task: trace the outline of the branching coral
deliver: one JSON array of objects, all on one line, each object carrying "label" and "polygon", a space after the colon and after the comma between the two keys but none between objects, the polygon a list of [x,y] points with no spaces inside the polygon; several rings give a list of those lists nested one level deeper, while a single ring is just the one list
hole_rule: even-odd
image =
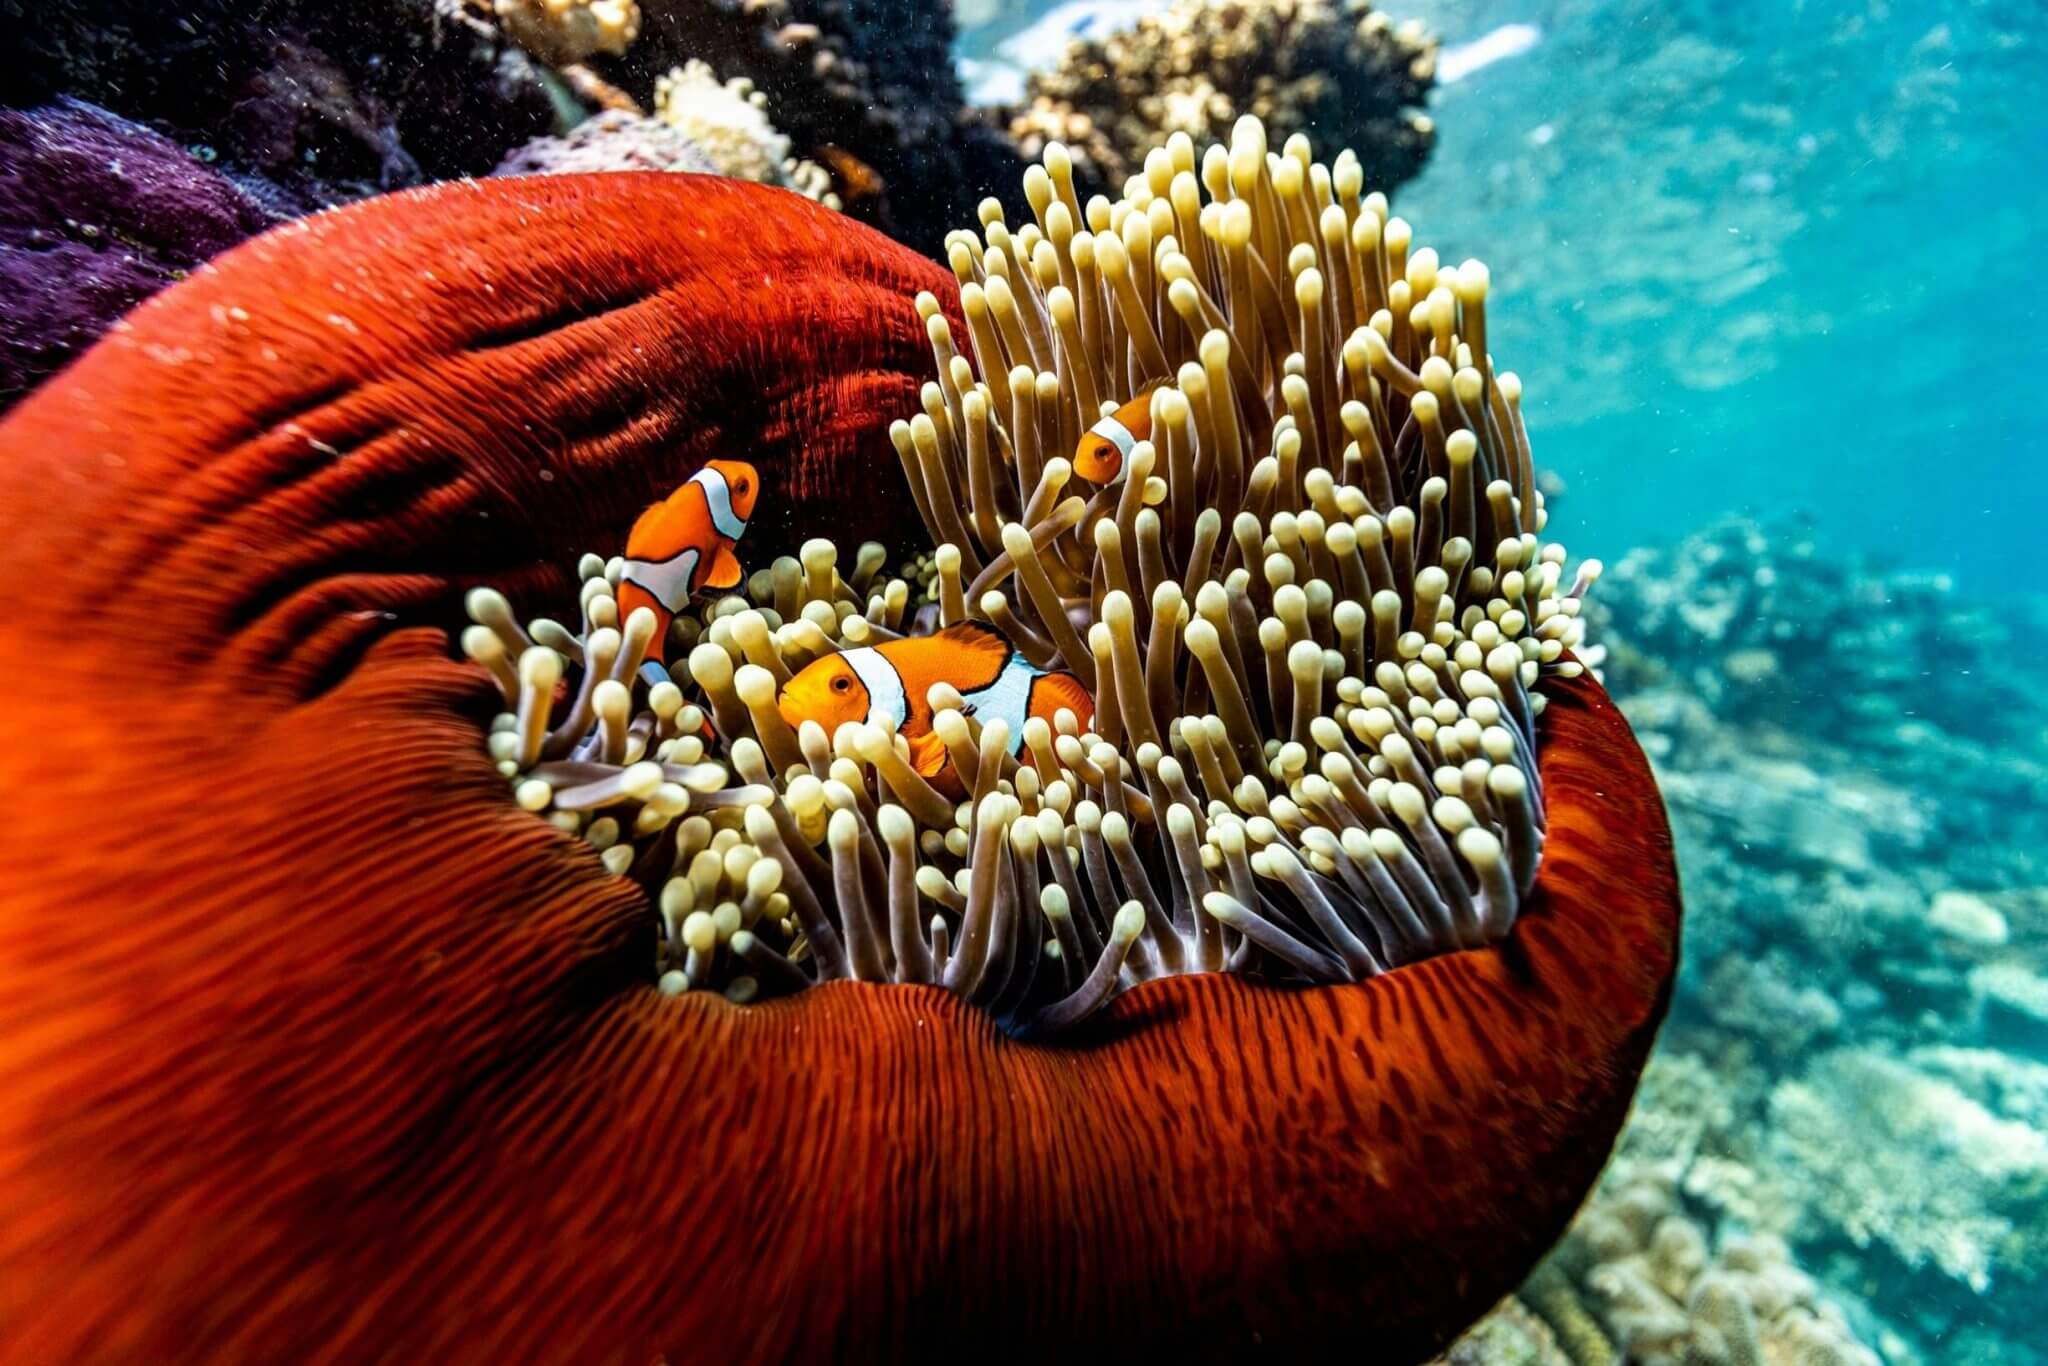
[{"label": "branching coral", "polygon": [[[941,377],[892,433],[913,501],[934,543],[936,620],[994,623],[1035,667],[1071,671],[1093,695],[1092,717],[977,719],[950,685],[929,699],[962,803],[919,775],[892,724],[798,725],[777,711],[777,690],[814,659],[909,632],[910,584],[879,581],[880,545],[842,573],[829,540],[756,574],[747,592],[677,621],[673,682],[652,663],[653,613],[622,621],[612,593],[621,565],[585,564],[580,631],[515,621],[502,598],[478,596],[465,648],[498,677],[506,703],[491,748],[525,806],[586,837],[659,898],[674,989],[718,986],[740,999],[838,977],[941,983],[1029,1029],[1077,1025],[1127,981],[1226,968],[1310,983],[1353,980],[1507,935],[1538,874],[1546,816],[1535,761],[1543,673],[1577,674],[1578,601],[1598,565],[1563,581],[1563,551],[1536,539],[1545,519],[1520,416],[1520,381],[1484,353],[1485,267],[1443,267],[1363,184],[1356,160],[1315,163],[1303,138],[1272,154],[1252,118],[1206,158],[1212,203],[1202,208],[1192,140],[1172,139],[1159,174],[1122,202],[1081,205],[1060,148],[1026,182],[1036,219],[1012,235],[996,205],[950,245],[978,373],[931,294],[919,299]],[[1114,478],[1090,487],[1061,454],[1128,390],[1151,393],[1149,421]],[[632,680],[656,672],[635,716]],[[566,667],[574,701],[553,715]]]},{"label": "branching coral", "polygon": [[720,174],[758,182],[784,184],[834,208],[841,207],[838,197],[829,192],[829,179],[817,165],[790,157],[790,140],[769,122],[766,97],[744,76],[721,82],[707,64],[693,59],[656,82],[656,116],[704,151]]},{"label": "branching coral", "polygon": [[627,50],[639,35],[641,16],[636,0],[493,0],[493,11],[508,35],[537,60],[552,66],[569,66],[601,53],[617,55]]},{"label": "branching coral", "polygon": [[2034,1235],[2048,1206],[2048,1140],[2036,1128],[1995,1115],[1950,1084],[1873,1050],[1842,1049],[1824,1056],[1799,1080],[1782,1083],[1771,1096],[1771,1152],[1802,1184],[1818,1231],[1831,1228],[1861,1247],[1880,1242],[1911,1268],[1930,1264],[1982,1293],[2001,1266],[2028,1271],[2048,1260]]},{"label": "branching coral", "polygon": [[1278,140],[1305,132],[1356,150],[1368,182],[1390,190],[1418,172],[1433,142],[1433,125],[1421,108],[1434,81],[1435,46],[1417,23],[1394,24],[1361,0],[1177,0],[1171,7],[1105,39],[1076,42],[1056,70],[1031,77],[1028,105],[1011,116],[1011,129],[1025,155],[1036,157],[1048,141],[1061,141],[1074,153],[1079,177],[1097,186],[1118,187],[1176,132],[1204,141],[1224,137],[1240,115],[1260,117]]}]

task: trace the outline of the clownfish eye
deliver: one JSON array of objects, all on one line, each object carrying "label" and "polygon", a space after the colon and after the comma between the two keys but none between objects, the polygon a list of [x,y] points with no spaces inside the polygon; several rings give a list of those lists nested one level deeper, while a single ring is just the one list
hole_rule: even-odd
[{"label": "clownfish eye", "polygon": [[734,486],[735,492],[742,496],[746,495],[750,489],[750,481],[742,476]]},{"label": "clownfish eye", "polygon": [[850,691],[852,684],[852,679],[846,675],[840,675],[833,678],[831,685],[833,691],[844,694]]}]

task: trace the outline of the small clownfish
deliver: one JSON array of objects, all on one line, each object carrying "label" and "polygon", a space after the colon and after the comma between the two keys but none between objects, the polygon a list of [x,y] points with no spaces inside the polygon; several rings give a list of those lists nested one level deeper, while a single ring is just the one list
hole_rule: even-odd
[{"label": "small clownfish", "polygon": [[1151,435],[1151,398],[1158,385],[1148,387],[1109,416],[1104,417],[1082,435],[1073,460],[1073,471],[1086,481],[1099,486],[1113,483],[1122,476],[1126,462],[1138,442],[1149,440]]},{"label": "small clownfish", "polygon": [[745,574],[733,548],[745,531],[759,492],[759,474],[750,463],[733,460],[711,460],[665,501],[652,505],[636,520],[626,543],[624,572],[618,588],[618,605],[622,623],[638,607],[653,609],[658,625],[648,656],[660,660],[671,622],[701,590],[737,588]]},{"label": "small clownfish", "polygon": [[907,638],[822,656],[797,673],[782,690],[778,708],[793,729],[807,720],[818,722],[829,735],[848,722],[865,722],[905,736],[912,766],[928,780],[939,776],[951,760],[942,739],[933,732],[928,692],[934,684],[947,683],[962,695],[972,714],[984,722],[1000,717],[1008,724],[1010,753],[1022,750],[1024,721],[1035,716],[1051,723],[1059,708],[1070,709],[1084,729],[1093,718],[1092,696],[1075,675],[1031,666],[1000,633],[978,623],[960,623],[928,636]]}]

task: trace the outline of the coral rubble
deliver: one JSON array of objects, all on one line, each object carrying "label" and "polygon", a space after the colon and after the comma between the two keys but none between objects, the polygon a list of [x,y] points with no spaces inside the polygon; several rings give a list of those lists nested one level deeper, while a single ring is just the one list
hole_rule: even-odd
[{"label": "coral rubble", "polygon": [[1117,188],[1177,131],[1202,142],[1223,137],[1240,115],[1255,114],[1271,129],[1276,144],[1299,131],[1358,151],[1367,183],[1390,190],[1416,175],[1431,148],[1435,128],[1422,106],[1434,81],[1435,45],[1417,22],[1395,24],[1361,0],[1177,0],[1170,7],[1104,39],[1075,42],[1057,69],[1030,77],[1026,105],[1011,114],[1010,127],[1026,157],[1036,157],[1050,140],[1065,143],[1075,156],[1078,174],[1098,188]]}]

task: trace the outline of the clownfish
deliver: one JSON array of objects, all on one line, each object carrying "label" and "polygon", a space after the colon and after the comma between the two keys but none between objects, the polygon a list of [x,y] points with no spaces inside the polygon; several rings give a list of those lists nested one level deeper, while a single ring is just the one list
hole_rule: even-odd
[{"label": "clownfish", "polygon": [[657,630],[648,655],[659,661],[671,622],[700,590],[737,588],[745,574],[733,548],[746,529],[758,495],[760,478],[753,465],[737,460],[711,460],[668,499],[650,506],[636,521],[627,539],[624,572],[617,590],[621,622],[642,606],[656,614]]},{"label": "clownfish", "polygon": [[1082,436],[1073,459],[1074,473],[1097,486],[1113,483],[1123,475],[1125,463],[1138,442],[1151,439],[1151,395],[1158,386],[1154,384],[1107,416],[1103,417]]},{"label": "clownfish", "polygon": [[933,685],[945,682],[962,695],[972,715],[984,722],[1000,717],[1008,724],[1010,753],[1017,754],[1024,743],[1024,721],[1034,716],[1051,723],[1059,708],[1070,709],[1084,729],[1093,718],[1092,696],[1075,675],[1033,667],[1001,634],[978,623],[960,623],[928,636],[907,638],[825,655],[798,672],[782,689],[777,705],[792,729],[807,720],[819,722],[829,736],[845,723],[864,722],[905,736],[912,766],[929,780],[947,768],[950,756],[941,738],[933,732],[928,692]]}]

